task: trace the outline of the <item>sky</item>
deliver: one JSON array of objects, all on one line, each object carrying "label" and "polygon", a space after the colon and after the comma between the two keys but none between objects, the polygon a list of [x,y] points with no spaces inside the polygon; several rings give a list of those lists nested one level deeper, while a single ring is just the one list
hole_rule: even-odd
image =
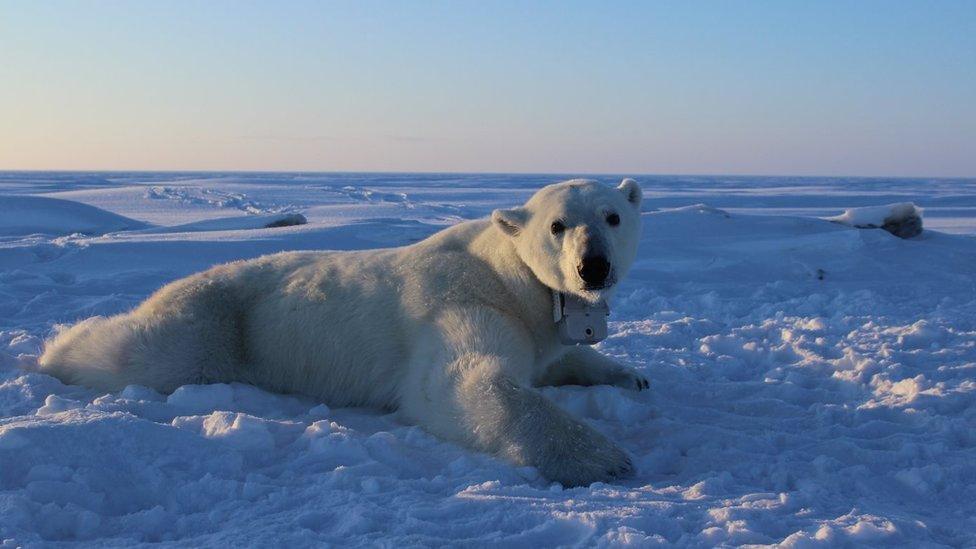
[{"label": "sky", "polygon": [[22,1],[0,2],[0,169],[522,172],[578,173],[832,175],[976,177],[976,1],[949,1],[522,2],[234,1]]}]

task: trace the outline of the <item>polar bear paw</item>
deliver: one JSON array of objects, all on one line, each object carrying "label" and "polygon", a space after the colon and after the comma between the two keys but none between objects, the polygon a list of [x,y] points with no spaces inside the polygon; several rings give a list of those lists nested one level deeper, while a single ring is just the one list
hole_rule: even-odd
[{"label": "polar bear paw", "polygon": [[544,477],[567,486],[587,486],[595,482],[610,482],[631,476],[635,470],[631,460],[625,451],[608,439],[594,430],[581,424],[574,424],[571,433],[552,437],[536,465]]},{"label": "polar bear paw", "polygon": [[618,387],[630,390],[641,391],[645,390],[649,388],[649,379],[628,368],[621,368],[620,371],[616,372],[610,376],[607,384]]}]

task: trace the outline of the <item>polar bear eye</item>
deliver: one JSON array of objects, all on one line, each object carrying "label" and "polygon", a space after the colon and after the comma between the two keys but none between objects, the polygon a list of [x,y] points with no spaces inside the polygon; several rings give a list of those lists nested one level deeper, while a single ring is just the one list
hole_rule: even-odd
[{"label": "polar bear eye", "polygon": [[612,226],[616,226],[620,223],[620,219],[619,215],[615,213],[610,213],[606,218],[607,223]]},{"label": "polar bear eye", "polygon": [[550,229],[552,234],[555,235],[561,234],[566,228],[564,224],[560,221],[555,221],[551,223]]}]

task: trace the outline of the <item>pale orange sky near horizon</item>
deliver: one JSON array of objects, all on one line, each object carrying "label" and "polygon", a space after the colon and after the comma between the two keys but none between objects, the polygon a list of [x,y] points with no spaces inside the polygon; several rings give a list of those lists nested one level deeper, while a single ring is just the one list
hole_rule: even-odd
[{"label": "pale orange sky near horizon", "polygon": [[0,7],[0,170],[178,170],[499,172],[844,175],[976,177],[976,37],[976,3],[948,2],[939,5],[864,3],[772,4],[753,2],[704,8],[638,2],[533,4],[515,3],[269,3],[220,1],[211,3],[123,4],[62,2],[8,3]]}]

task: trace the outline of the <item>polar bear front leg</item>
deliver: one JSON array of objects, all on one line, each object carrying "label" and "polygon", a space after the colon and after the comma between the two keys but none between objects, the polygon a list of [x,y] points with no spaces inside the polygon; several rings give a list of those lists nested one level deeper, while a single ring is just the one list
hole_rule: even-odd
[{"label": "polar bear front leg", "polygon": [[568,385],[579,385],[583,386],[598,385],[611,385],[632,390],[640,391],[649,388],[649,381],[643,376],[628,367],[621,365],[588,346],[574,346],[561,357],[548,367],[538,384],[555,386]]},{"label": "polar bear front leg", "polygon": [[505,376],[484,376],[474,372],[465,377],[457,389],[461,415],[477,448],[501,455],[517,465],[534,465],[545,478],[570,486],[586,486],[597,481],[607,482],[629,475],[633,469],[629,458],[625,452],[596,430],[578,421],[530,388],[521,387]]},{"label": "polar bear front leg", "polygon": [[527,385],[531,366],[532,346],[513,323],[498,313],[481,310],[462,314],[451,314],[440,323],[442,361],[424,375],[413,377],[401,402],[401,410],[434,434],[465,443],[479,450],[502,456],[517,465],[534,465],[545,478],[569,486],[587,485],[597,481],[609,481],[631,474],[633,467],[626,453],[603,435],[573,418]]}]

